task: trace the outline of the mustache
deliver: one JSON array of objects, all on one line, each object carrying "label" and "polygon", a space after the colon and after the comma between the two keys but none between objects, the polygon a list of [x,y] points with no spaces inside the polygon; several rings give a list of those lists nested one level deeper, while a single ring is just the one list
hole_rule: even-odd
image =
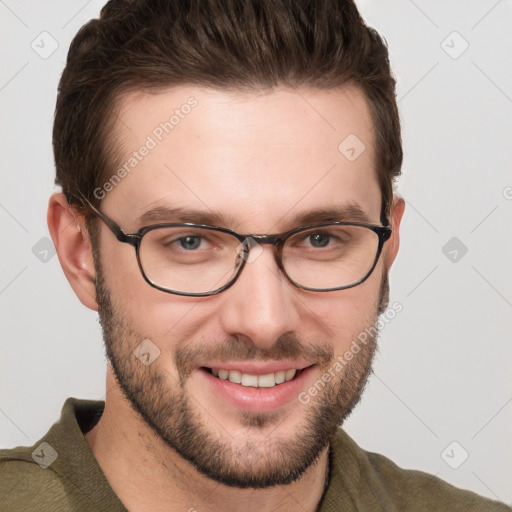
[{"label": "mustache", "polygon": [[226,337],[223,341],[192,347],[184,347],[176,350],[174,358],[176,366],[180,374],[184,377],[188,376],[198,360],[259,360],[263,361],[268,360],[306,359],[315,364],[325,365],[334,359],[334,348],[326,344],[314,343],[308,343],[291,334],[286,334],[279,337],[270,348],[260,348],[248,337],[243,335]]}]

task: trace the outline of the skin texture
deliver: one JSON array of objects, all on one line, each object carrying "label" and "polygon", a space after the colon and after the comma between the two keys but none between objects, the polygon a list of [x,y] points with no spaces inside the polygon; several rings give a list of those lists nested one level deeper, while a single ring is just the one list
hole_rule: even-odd
[{"label": "skin texture", "polygon": [[[269,246],[253,261],[247,264],[235,285],[217,296],[194,298],[167,294],[148,286],[140,273],[132,246],[119,243],[103,224],[98,241],[102,250],[95,263],[84,223],[60,193],[50,198],[48,222],[63,270],[82,304],[99,311],[109,361],[105,412],[96,427],[85,436],[115,492],[130,510],[292,510],[299,502],[305,510],[315,510],[324,490],[328,468],[328,442],[333,433],[359,399],[369,372],[376,343],[374,338],[306,405],[295,398],[272,411],[260,412],[237,407],[213,391],[198,366],[214,366],[214,362],[300,360],[315,365],[306,377],[301,392],[314,384],[362,331],[373,326],[387,302],[387,273],[399,248],[398,230],[405,203],[396,197],[390,220],[393,232],[373,273],[363,284],[350,289],[324,293],[304,291],[292,286],[279,271]],[[142,227],[137,219],[151,207],[166,206],[224,214],[224,226],[242,233],[280,233],[297,226],[291,221],[296,214],[356,202],[373,224],[379,225],[381,197],[374,167],[373,128],[366,102],[360,90],[348,86],[340,90],[284,89],[254,93],[226,92],[182,86],[154,96],[135,91],[121,99],[116,137],[126,161],[173,112],[193,96],[198,103],[101,201],[100,208],[129,234]],[[337,147],[350,134],[356,134],[367,148],[355,161],[349,161]],[[133,352],[144,339],[149,339],[161,352],[150,366],[142,365]]]}]

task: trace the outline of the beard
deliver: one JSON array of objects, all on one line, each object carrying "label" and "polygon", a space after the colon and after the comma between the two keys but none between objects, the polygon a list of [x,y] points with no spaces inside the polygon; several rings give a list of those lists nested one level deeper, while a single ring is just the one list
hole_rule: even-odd
[{"label": "beard", "polygon": [[[243,440],[237,442],[219,422],[219,429],[212,428],[216,421],[204,421],[200,413],[205,408],[187,391],[187,381],[197,360],[227,359],[232,360],[275,360],[302,357],[316,362],[320,375],[333,366],[335,356],[333,346],[307,343],[291,335],[279,337],[269,350],[256,347],[249,338],[242,336],[230,336],[213,344],[198,343],[175,350],[173,357],[178,376],[177,380],[156,360],[149,366],[144,365],[134,356],[134,350],[146,337],[133,328],[130,319],[115,306],[105,282],[98,255],[96,259],[96,289],[99,314],[107,356],[120,389],[131,406],[159,439],[208,478],[229,486],[241,488],[261,488],[289,484],[299,479],[305,471],[317,462],[320,455],[329,445],[338,428],[349,415],[361,397],[368,378],[377,344],[378,333],[375,328],[378,317],[387,307],[389,292],[387,271],[382,277],[378,303],[370,318],[372,335],[353,359],[346,364],[342,372],[333,379],[306,405],[300,402],[293,408],[306,408],[303,420],[294,424],[294,431],[284,438],[278,431],[279,424],[287,418],[283,411],[264,413],[241,412],[238,419],[244,431]],[[265,428],[270,430],[262,442],[261,435]],[[252,434],[260,433],[257,440]]]}]

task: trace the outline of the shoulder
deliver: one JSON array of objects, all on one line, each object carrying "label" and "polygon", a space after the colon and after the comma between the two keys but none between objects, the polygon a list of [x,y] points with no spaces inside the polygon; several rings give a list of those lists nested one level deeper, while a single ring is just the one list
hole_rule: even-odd
[{"label": "shoulder", "polygon": [[[333,441],[333,447],[334,459],[343,457],[343,453],[350,453],[353,469],[358,475],[359,482],[364,484],[381,504],[387,504],[389,510],[400,510],[417,511],[448,510],[452,512],[511,512],[512,508],[501,502],[490,500],[470,491],[458,488],[433,475],[421,471],[404,469],[383,455],[366,451],[360,447],[340,428]],[[337,467],[337,473],[343,475],[342,460],[333,460],[333,465]]]},{"label": "shoulder", "polygon": [[[70,505],[66,496],[66,491],[60,477],[49,467],[45,467],[44,460],[48,455],[43,452],[41,459],[43,464],[37,463],[32,455],[36,458],[38,446],[22,447],[0,450],[0,511],[10,511],[15,512],[23,510],[52,510],[59,511],[70,510]],[[46,462],[50,461],[47,457]]]},{"label": "shoulder", "polygon": [[512,509],[503,503],[497,502],[483,497],[471,491],[458,488],[435,476],[421,471],[401,468],[385,456],[369,452],[365,452],[367,464],[381,486],[392,499],[406,509],[408,509],[430,511],[434,505],[438,510],[445,510],[465,512],[510,512]]},{"label": "shoulder", "polygon": [[91,489],[98,491],[99,499],[106,495],[112,500],[112,493],[85,440],[82,432],[94,425],[103,411],[104,402],[68,398],[62,408],[60,419],[54,423],[48,432],[32,446],[20,446],[8,449],[0,449],[0,512],[7,511],[11,512],[39,510],[65,511],[76,510],[99,510],[98,506],[92,506]]}]

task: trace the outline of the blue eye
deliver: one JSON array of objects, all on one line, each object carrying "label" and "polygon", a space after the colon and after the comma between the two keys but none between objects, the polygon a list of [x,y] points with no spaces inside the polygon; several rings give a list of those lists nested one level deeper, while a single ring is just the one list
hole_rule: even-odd
[{"label": "blue eye", "polygon": [[181,238],[177,240],[182,248],[186,250],[193,250],[198,248],[201,244],[201,237],[195,236],[187,236]]},{"label": "blue eye", "polygon": [[325,233],[319,232],[318,233],[314,233],[310,235],[309,234],[309,239],[312,246],[315,247],[324,247],[328,245],[332,237],[331,235]]}]

